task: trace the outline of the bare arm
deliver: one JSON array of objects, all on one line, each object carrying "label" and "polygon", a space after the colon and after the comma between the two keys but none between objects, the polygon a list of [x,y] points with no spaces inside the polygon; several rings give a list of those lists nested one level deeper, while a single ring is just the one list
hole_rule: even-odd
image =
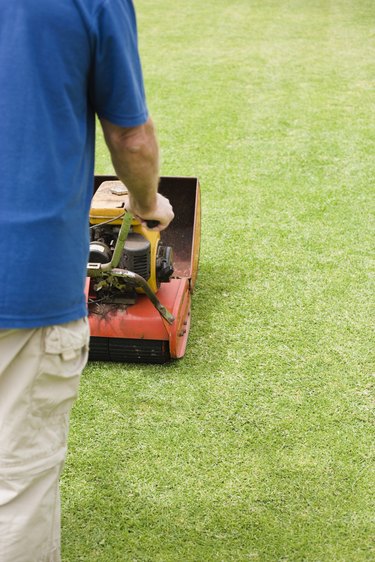
[{"label": "bare arm", "polygon": [[114,168],[119,178],[127,187],[129,191],[129,210],[141,220],[159,220],[159,230],[165,229],[174,217],[172,208],[168,200],[157,192],[159,179],[159,150],[155,131],[152,120],[149,118],[146,124],[130,128],[119,127],[102,118],[101,122],[105,139],[110,152]]}]

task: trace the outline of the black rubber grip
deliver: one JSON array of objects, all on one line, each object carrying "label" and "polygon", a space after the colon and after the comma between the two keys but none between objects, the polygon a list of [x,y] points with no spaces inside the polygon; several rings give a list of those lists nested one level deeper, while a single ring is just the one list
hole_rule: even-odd
[{"label": "black rubber grip", "polygon": [[160,224],[159,221],[155,220],[148,220],[144,222],[146,222],[147,228],[151,229],[156,227]]}]

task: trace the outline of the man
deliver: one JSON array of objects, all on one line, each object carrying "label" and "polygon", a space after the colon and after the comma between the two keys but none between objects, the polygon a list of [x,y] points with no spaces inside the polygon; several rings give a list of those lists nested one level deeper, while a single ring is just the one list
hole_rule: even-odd
[{"label": "man", "polygon": [[169,202],[158,193],[158,147],[153,125],[147,111],[137,44],[135,17],[132,0],[0,0],[0,109],[1,113],[0,170],[0,253],[1,265],[0,288],[0,562],[54,562],[60,560],[59,530],[60,524],[58,482],[65,456],[69,412],[76,396],[79,377],[87,359],[88,332],[83,288],[88,251],[88,218],[93,182],[95,114],[99,116],[116,172],[130,191],[130,210],[140,218],[159,221],[159,229],[166,228],[174,216]]}]

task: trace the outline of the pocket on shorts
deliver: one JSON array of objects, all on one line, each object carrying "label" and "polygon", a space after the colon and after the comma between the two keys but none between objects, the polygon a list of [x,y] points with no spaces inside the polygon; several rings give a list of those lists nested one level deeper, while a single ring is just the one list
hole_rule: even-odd
[{"label": "pocket on shorts", "polygon": [[82,371],[86,364],[88,355],[89,333],[88,322],[85,318],[73,322],[48,327],[43,330],[42,339],[42,355],[38,375],[34,382],[32,394],[32,415],[38,417],[52,417],[68,413],[77,396],[80,376]]}]

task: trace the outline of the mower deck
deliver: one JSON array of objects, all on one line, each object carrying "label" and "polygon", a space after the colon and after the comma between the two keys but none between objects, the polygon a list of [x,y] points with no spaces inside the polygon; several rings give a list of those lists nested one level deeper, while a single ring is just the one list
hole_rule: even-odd
[{"label": "mower deck", "polygon": [[[89,360],[97,361],[137,362],[144,363],[163,363],[175,358],[181,358],[185,353],[190,325],[191,311],[191,296],[197,275],[200,239],[200,194],[199,181],[195,178],[162,177],[159,191],[169,199],[174,209],[175,217],[168,229],[161,233],[162,240],[173,248],[174,258],[174,276],[168,283],[161,283],[157,296],[160,301],[176,318],[171,325],[162,317],[146,295],[138,294],[135,304],[104,304],[92,302],[90,298],[90,278],[87,279],[86,291],[88,302],[91,335]],[[95,181],[95,190],[104,181],[116,179],[112,176],[96,176]]]}]

